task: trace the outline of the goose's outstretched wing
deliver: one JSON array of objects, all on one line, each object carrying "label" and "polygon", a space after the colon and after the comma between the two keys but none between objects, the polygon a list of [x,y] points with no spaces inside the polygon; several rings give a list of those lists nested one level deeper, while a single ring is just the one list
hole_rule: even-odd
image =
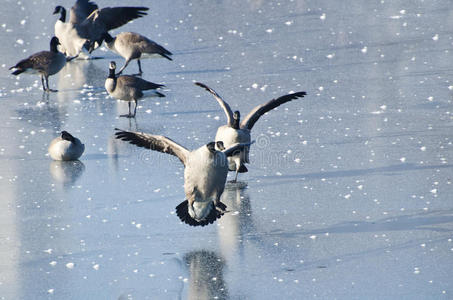
[{"label": "goose's outstretched wing", "polygon": [[226,115],[227,119],[227,124],[231,126],[232,126],[233,122],[233,113],[230,107],[215,91],[204,84],[199,82],[196,82],[195,84],[205,89],[213,95],[223,109]]},{"label": "goose's outstretched wing", "polygon": [[77,0],[73,7],[71,8],[69,22],[73,24],[79,24],[83,22],[94,10],[98,9],[98,7],[95,3],[88,0]]},{"label": "goose's outstretched wing", "polygon": [[166,137],[157,135],[153,135],[144,133],[124,131],[116,128],[115,138],[126,141],[139,147],[142,147],[176,156],[185,166],[190,151],[185,148],[172,140]]},{"label": "goose's outstretched wing", "polygon": [[304,92],[298,92],[282,96],[278,98],[270,100],[268,102],[255,107],[242,121],[240,125],[240,129],[247,129],[251,130],[254,125],[259,118],[264,114],[269,111],[285,103],[295,99],[304,97],[307,93],[303,91]]},{"label": "goose's outstretched wing", "polygon": [[100,39],[105,32],[119,27],[137,18],[143,17],[148,9],[147,7],[107,7],[94,10],[81,24],[78,28],[78,32],[81,37],[93,40]]},{"label": "goose's outstretched wing", "polygon": [[232,156],[244,150],[244,148],[249,146],[255,142],[256,141],[251,141],[253,142],[245,143],[239,143],[232,146],[222,151],[227,157]]}]

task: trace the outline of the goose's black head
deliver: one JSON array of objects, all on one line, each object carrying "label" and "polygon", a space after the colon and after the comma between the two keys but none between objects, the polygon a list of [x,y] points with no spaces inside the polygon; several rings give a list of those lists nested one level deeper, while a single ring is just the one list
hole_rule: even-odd
[{"label": "goose's black head", "polygon": [[210,152],[210,153],[215,154],[216,150],[215,148],[216,144],[215,142],[211,142],[206,145],[206,146]]},{"label": "goose's black head", "polygon": [[66,9],[64,7],[60,6],[56,6],[54,10],[53,14],[57,14],[60,13],[60,17],[59,20],[63,22],[65,22],[66,14]]},{"label": "goose's black head", "polygon": [[108,32],[106,32],[102,35],[102,39],[107,43],[111,43],[114,39]]},{"label": "goose's black head", "polygon": [[66,131],[62,131],[61,134],[61,138],[64,140],[70,141],[71,142],[75,142],[75,138],[69,133]]},{"label": "goose's black head", "polygon": [[50,51],[53,52],[58,52],[58,48],[57,47],[60,43],[58,38],[54,36],[54,38],[53,36],[50,42]]},{"label": "goose's black head", "polygon": [[225,149],[225,147],[223,141],[217,141],[216,144],[217,149],[220,151],[226,150]]},{"label": "goose's black head", "polygon": [[113,61],[111,61],[109,65],[109,74],[108,78],[117,78],[115,77],[116,63]]},{"label": "goose's black head", "polygon": [[233,122],[232,127],[235,129],[239,129],[240,119],[240,113],[239,111],[235,111],[233,114]]}]

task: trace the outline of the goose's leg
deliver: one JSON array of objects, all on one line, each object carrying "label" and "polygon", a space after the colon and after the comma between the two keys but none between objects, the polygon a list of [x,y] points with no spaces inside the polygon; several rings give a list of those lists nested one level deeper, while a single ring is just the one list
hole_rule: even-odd
[{"label": "goose's leg", "polygon": [[80,55],[78,53],[77,55],[70,57],[71,56],[66,56],[66,62],[69,62],[75,59]]},{"label": "goose's leg", "polygon": [[49,76],[45,76],[45,79],[47,87],[47,91],[52,92],[58,92],[58,90],[54,90],[49,88],[49,84],[48,79]]},{"label": "goose's leg", "polygon": [[128,114],[120,115],[120,117],[125,117],[130,118],[132,117],[131,112],[131,103],[132,102],[128,101]]},{"label": "goose's leg", "polygon": [[126,59],[124,66],[122,67],[116,75],[120,75],[125,68],[126,68],[131,60],[132,59]]},{"label": "goose's leg", "polygon": [[47,92],[47,88],[45,86],[44,81],[44,77],[45,76],[41,75],[41,79],[43,90]]},{"label": "goose's leg", "polygon": [[239,174],[239,168],[237,168],[235,174],[235,179],[230,182],[235,183],[237,182],[238,172]]},{"label": "goose's leg", "polygon": [[[102,44],[102,39],[99,41],[97,41],[91,42],[88,50],[89,54],[90,54]],[[97,46],[96,44],[97,42]]]},{"label": "goose's leg", "polygon": [[135,104],[134,111],[134,113],[132,117],[134,117],[135,119],[137,107],[138,101],[136,100],[134,100]]},{"label": "goose's leg", "polygon": [[140,59],[137,59],[137,61],[139,69],[139,74],[142,75],[143,73],[141,67],[141,63]]},{"label": "goose's leg", "polygon": [[228,207],[225,204],[220,201],[220,199],[221,193],[220,195],[216,195],[216,197],[214,201],[214,205],[216,210],[221,214],[228,212],[226,209]]},{"label": "goose's leg", "polygon": [[233,183],[236,183],[237,181],[237,179],[240,168],[241,165],[240,160],[238,156],[235,156],[233,157],[235,169],[235,176],[234,180],[230,181]]}]

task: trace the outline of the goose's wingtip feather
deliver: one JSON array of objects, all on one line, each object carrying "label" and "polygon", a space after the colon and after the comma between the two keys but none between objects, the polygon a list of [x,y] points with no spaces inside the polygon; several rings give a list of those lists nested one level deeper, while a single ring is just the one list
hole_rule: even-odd
[{"label": "goose's wingtip feather", "polygon": [[224,210],[220,211],[215,208],[213,208],[209,214],[204,220],[198,221],[193,218],[189,215],[188,208],[188,200],[186,200],[182,202],[176,207],[176,213],[182,222],[194,227],[199,226],[203,227],[205,226],[213,223],[222,216],[225,215],[223,211],[226,209],[226,205],[220,202],[221,203],[217,205],[220,209]]},{"label": "goose's wingtip feather", "polygon": [[209,87],[204,84],[200,82],[195,82],[194,84],[203,88],[209,91],[211,90]]},{"label": "goose's wingtip feather", "polygon": [[298,98],[306,96],[308,94],[304,91],[300,91],[302,92],[297,92],[289,95],[296,97],[297,98]]}]

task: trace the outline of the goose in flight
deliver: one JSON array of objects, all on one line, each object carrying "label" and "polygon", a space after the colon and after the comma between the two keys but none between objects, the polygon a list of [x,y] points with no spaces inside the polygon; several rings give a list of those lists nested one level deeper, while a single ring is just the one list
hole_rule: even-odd
[{"label": "goose in flight", "polygon": [[[184,166],[184,188],[186,200],[180,203],[176,208],[177,214],[181,221],[192,226],[204,226],[212,223],[219,218],[225,213],[226,205],[219,201],[224,189],[228,171],[228,162],[227,158],[252,143],[234,145],[236,146],[225,149],[222,142],[211,142],[197,149],[190,151],[167,137],[137,132],[132,132],[116,129],[115,138],[128,142],[137,146],[177,156]],[[216,148],[224,150],[219,151]]]},{"label": "goose in flight", "polygon": [[141,67],[141,59],[156,57],[163,57],[171,61],[171,57],[172,53],[160,45],[142,35],[131,32],[123,32],[114,37],[107,33],[104,34],[103,38],[108,48],[120,55],[125,59],[125,64],[119,71],[117,75],[121,74],[123,70],[127,67],[130,61],[136,59],[138,64],[140,76],[143,73]]},{"label": "goose in flight", "polygon": [[57,37],[53,37],[50,42],[50,51],[43,51],[33,54],[27,58],[20,61],[14,66],[13,66],[8,69],[16,69],[12,74],[14,75],[18,75],[22,73],[34,74],[38,74],[40,75],[43,88],[44,91],[49,92],[55,92],[58,90],[53,90],[49,88],[48,77],[59,72],[65,65],[67,61],[65,55],[58,51],[57,47],[59,43],[59,39]]},{"label": "goose in flight", "polygon": [[[142,91],[148,90],[152,90],[150,94],[149,92],[146,96],[150,96],[165,97],[165,95],[161,93],[156,91],[157,88],[164,87],[164,85],[154,83],[150,82],[138,77],[130,75],[126,75],[116,76],[115,72],[116,68],[116,63],[112,60],[109,67],[109,75],[105,82],[105,88],[109,94],[111,96],[119,100],[128,101],[129,114],[120,116],[123,117],[134,118],[136,114],[137,104],[138,100],[144,97],[145,95]],[[135,103],[134,113],[131,115],[131,102],[134,101]]]},{"label": "goose in flight", "polygon": [[111,30],[119,27],[135,19],[147,15],[148,7],[107,7],[100,9],[94,2],[87,0],[77,0],[75,4],[70,11],[69,22],[66,22],[66,9],[61,6],[56,6],[53,14],[61,14],[54,27],[55,34],[60,40],[62,51],[66,56],[73,57],[78,56],[84,47],[91,53],[94,49],[94,44],[101,45],[104,34]]},{"label": "goose in flight", "polygon": [[[197,81],[195,84],[205,89],[212,94],[224,111],[227,118],[227,124],[219,127],[215,137],[215,141],[223,141],[226,148],[238,143],[249,143],[251,140],[251,131],[254,125],[263,114],[285,103],[295,99],[304,97],[307,92],[298,92],[282,96],[255,107],[249,113],[241,122],[240,117],[240,111],[235,111],[233,113],[230,107],[215,91],[204,84]],[[232,182],[236,182],[238,173],[243,173],[248,171],[244,164],[249,162],[249,147],[245,147],[243,151],[228,158],[230,171],[236,171],[235,178]]]},{"label": "goose in flight", "polygon": [[48,152],[52,159],[60,161],[65,161],[76,160],[84,153],[85,147],[78,138],[75,137],[66,131],[62,131],[61,136],[56,138],[52,140],[48,148]]}]

